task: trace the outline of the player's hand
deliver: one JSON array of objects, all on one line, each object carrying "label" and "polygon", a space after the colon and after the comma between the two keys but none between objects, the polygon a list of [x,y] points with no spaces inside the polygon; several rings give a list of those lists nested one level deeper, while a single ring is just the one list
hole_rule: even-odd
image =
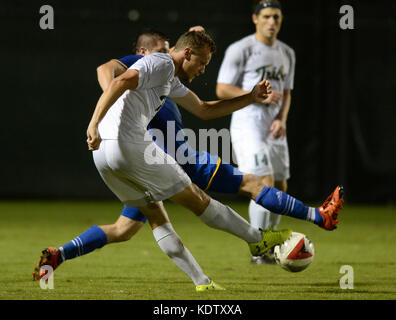
[{"label": "player's hand", "polygon": [[254,102],[262,102],[262,101],[267,99],[268,97],[272,92],[272,88],[269,82],[269,81],[264,79],[264,80],[259,83],[255,86],[251,92],[251,94],[254,100]]},{"label": "player's hand", "polygon": [[270,127],[270,132],[275,139],[278,139],[282,137],[286,136],[286,123],[283,121],[279,119],[275,119],[272,123]]},{"label": "player's hand", "polygon": [[101,141],[101,137],[100,137],[97,125],[91,124],[90,124],[87,130],[87,137],[88,149],[92,151],[98,149],[100,145]]},{"label": "player's hand", "polygon": [[278,104],[280,99],[282,98],[283,94],[281,92],[273,90],[268,96],[265,100],[261,101],[262,103],[267,104],[271,104],[276,105]]},{"label": "player's hand", "polygon": [[201,26],[197,25],[199,26],[194,26],[189,29],[189,32],[193,31],[200,32],[205,32],[205,28]]}]

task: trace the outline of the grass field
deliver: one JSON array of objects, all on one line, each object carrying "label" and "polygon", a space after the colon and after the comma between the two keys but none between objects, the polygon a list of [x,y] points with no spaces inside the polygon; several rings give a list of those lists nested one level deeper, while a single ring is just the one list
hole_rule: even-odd
[{"label": "grass field", "polygon": [[[280,227],[288,227],[308,235],[315,245],[316,254],[312,266],[300,273],[289,273],[277,266],[251,265],[247,245],[242,241],[226,233],[210,229],[189,212],[171,203],[165,203],[176,230],[209,277],[228,289],[223,292],[196,293],[192,283],[157,246],[148,224],[129,242],[109,245],[88,255],[65,262],[54,274],[54,290],[42,290],[37,282],[33,282],[31,274],[42,249],[48,246],[61,246],[93,225],[113,223],[118,216],[122,206],[117,202],[91,202],[25,201],[21,202],[1,201],[0,206],[0,299],[20,300],[77,299],[194,300],[198,299],[213,300],[311,299],[396,299],[396,213],[393,207],[358,207],[345,205],[338,229],[332,232],[325,231],[312,224],[286,217],[282,218]],[[352,265],[354,273],[354,289],[340,289],[339,281],[343,275],[339,272],[342,265]],[[247,203],[227,203],[247,218]]]}]

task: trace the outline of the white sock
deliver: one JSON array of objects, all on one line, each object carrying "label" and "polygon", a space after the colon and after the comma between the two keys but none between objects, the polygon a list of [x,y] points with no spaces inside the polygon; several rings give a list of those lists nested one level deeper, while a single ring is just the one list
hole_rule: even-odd
[{"label": "white sock", "polygon": [[270,224],[272,228],[274,231],[277,230],[277,226],[279,225],[281,219],[281,215],[271,212],[270,213]]},{"label": "white sock", "polygon": [[232,209],[230,207],[226,206],[215,200],[211,199],[208,206],[200,217],[203,222],[210,227],[224,231],[234,235],[244,240],[249,243],[253,243],[258,242],[262,239],[262,234],[258,229],[253,227],[243,218]]},{"label": "white sock", "polygon": [[195,285],[209,284],[210,280],[203,272],[201,268],[195,259],[187,248],[183,244],[181,240],[175,231],[170,223],[166,223],[154,229],[153,232],[154,237],[162,251],[167,254],[178,267],[193,281]]},{"label": "white sock", "polygon": [[261,230],[266,230],[271,227],[275,230],[276,230],[279,223],[280,223],[281,215],[273,213],[260,205],[259,205],[253,200],[251,200],[249,204],[249,214],[250,222],[253,227],[263,229]]},{"label": "white sock", "polygon": [[249,204],[249,216],[250,222],[252,226],[258,229],[267,230],[270,225],[270,220],[269,222],[270,214],[269,216],[270,211],[257,204],[254,200],[251,200]]}]

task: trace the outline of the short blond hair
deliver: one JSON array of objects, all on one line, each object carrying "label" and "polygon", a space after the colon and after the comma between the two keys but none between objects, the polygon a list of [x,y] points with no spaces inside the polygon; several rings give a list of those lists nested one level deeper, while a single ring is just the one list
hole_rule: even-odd
[{"label": "short blond hair", "polygon": [[191,48],[194,51],[196,51],[206,47],[208,47],[211,53],[213,53],[216,51],[216,47],[215,43],[211,37],[206,33],[204,32],[193,31],[189,31],[180,36],[175,45],[175,51],[179,51],[182,50],[187,47]]}]

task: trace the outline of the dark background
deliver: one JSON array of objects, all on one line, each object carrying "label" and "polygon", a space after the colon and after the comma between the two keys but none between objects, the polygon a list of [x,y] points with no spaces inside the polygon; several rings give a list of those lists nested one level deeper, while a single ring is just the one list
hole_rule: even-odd
[{"label": "dark background", "polygon": [[[138,31],[146,27],[158,29],[167,34],[173,44],[179,35],[194,25],[203,25],[216,42],[218,49],[207,69],[206,74],[193,81],[189,87],[203,99],[214,99],[217,74],[226,47],[233,42],[255,31],[251,19],[251,2],[242,0],[162,1],[2,1],[0,5],[0,48],[1,74],[0,141],[1,145],[0,198],[82,198],[86,197],[115,198],[100,179],[87,148],[85,131],[100,93],[96,77],[96,67],[112,58],[118,58],[132,53],[132,42]],[[388,0],[375,1],[283,0],[284,23],[279,38],[294,48],[297,58],[295,86],[288,124],[288,136],[291,159],[290,193],[304,200],[319,201],[339,183],[346,187],[346,199],[350,202],[394,204],[396,199],[394,183],[396,176],[396,128],[393,111],[396,82],[394,75],[396,68],[396,2]],[[182,111],[186,128],[229,128],[230,117],[204,122]],[[55,30],[40,30],[40,6],[48,4],[55,9]],[[354,7],[355,30],[340,30],[340,8],[344,3]],[[139,19],[131,22],[131,10],[139,11]]]}]

